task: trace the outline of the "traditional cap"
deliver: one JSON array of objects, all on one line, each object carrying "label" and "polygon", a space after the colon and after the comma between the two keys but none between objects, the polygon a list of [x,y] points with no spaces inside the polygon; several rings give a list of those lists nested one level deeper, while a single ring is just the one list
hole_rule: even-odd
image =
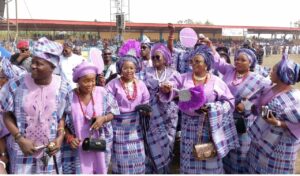
[{"label": "traditional cap", "polygon": [[92,63],[86,62],[88,61],[83,61],[82,63],[76,66],[73,70],[73,82],[77,83],[80,78],[88,74],[100,74],[100,73],[97,67]]},{"label": "traditional cap", "polygon": [[59,57],[61,54],[63,49],[62,45],[56,42],[48,40],[46,37],[42,37],[34,44],[33,51],[32,55],[46,60],[51,63],[55,66],[57,66],[59,61]]}]

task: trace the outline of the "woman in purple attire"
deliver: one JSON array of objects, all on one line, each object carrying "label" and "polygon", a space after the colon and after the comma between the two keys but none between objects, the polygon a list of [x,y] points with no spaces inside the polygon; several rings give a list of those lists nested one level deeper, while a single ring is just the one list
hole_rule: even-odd
[{"label": "woman in purple attire", "polygon": [[[230,151],[228,155],[223,159],[225,172],[234,174],[245,173],[247,172],[245,166],[247,153],[251,142],[251,140],[247,132],[248,128],[252,125],[256,117],[251,111],[251,106],[261,92],[264,87],[270,85],[271,82],[269,80],[258,74],[253,72],[253,70],[256,64],[256,55],[249,49],[243,48],[238,50],[235,54],[234,61],[234,65],[227,63],[225,59],[221,58],[217,52],[214,52],[214,63],[213,67],[223,75],[223,79],[226,84],[235,98],[235,108],[233,115],[235,120],[239,139],[240,147]],[[204,39],[204,40],[211,49],[214,50],[212,43],[208,38]]]},{"label": "woman in purple attire", "polygon": [[[221,79],[209,73],[213,61],[213,57],[208,47],[204,45],[201,45],[191,52],[190,55],[193,71],[188,73],[183,74],[180,84],[176,87],[180,89],[187,89],[192,88],[200,84],[204,86],[204,94],[206,98],[205,105],[210,108],[207,112],[208,116],[203,113],[197,113],[188,109],[179,109],[183,111],[181,128],[180,159],[180,171],[184,174],[219,174],[224,173],[222,158],[225,157],[229,150],[236,148],[238,145],[236,129],[235,128],[231,110],[234,104],[234,98],[227,86]],[[197,160],[193,153],[193,146],[198,143],[198,138],[202,138],[202,143],[212,142],[218,154],[214,157],[206,160]],[[161,91],[166,94],[166,93],[170,92],[170,94],[160,98],[164,100],[169,100],[173,97],[175,93],[170,86],[163,86]]]},{"label": "woman in purple attire", "polygon": [[107,84],[107,90],[114,96],[117,101],[118,105],[120,109],[120,115],[115,116],[112,122],[113,130],[113,138],[112,161],[112,172],[118,174],[145,174],[145,162],[146,158],[145,153],[143,136],[142,135],[141,127],[139,124],[139,116],[135,109],[137,105],[149,103],[150,96],[146,86],[144,82],[135,78],[135,73],[140,71],[140,67],[139,60],[135,56],[131,55],[121,55],[120,59],[117,63],[117,72],[122,76],[113,80]]},{"label": "woman in purple attire", "polygon": [[[291,86],[300,81],[300,65],[292,61],[287,59],[287,56],[283,56],[283,59],[273,67],[270,77],[274,85],[265,89],[263,94],[257,104],[257,108],[259,111],[259,116],[255,121],[251,127],[249,133],[252,140],[247,157],[247,168],[251,174],[294,174],[296,156],[297,158],[297,152],[300,146],[300,132],[299,128],[300,122],[300,91]],[[260,111],[267,108],[262,108],[262,106],[266,107],[270,110],[264,115]]]},{"label": "woman in purple attire", "polygon": [[[69,128],[73,130],[67,132],[66,136],[67,142],[71,147],[72,149],[76,149],[74,155],[78,156],[79,164],[77,163],[74,165],[79,166],[79,170],[76,168],[75,174],[77,172],[84,174],[107,174],[108,166],[105,161],[105,157],[106,153],[102,152],[87,151],[83,151],[82,146],[83,140],[92,134],[93,139],[101,137],[106,140],[106,133],[112,132],[110,121],[113,119],[114,115],[119,114],[119,110],[117,104],[112,95],[107,92],[103,87],[95,86],[96,85],[95,81],[96,75],[103,71],[98,69],[96,66],[85,61],[73,69],[73,82],[78,83],[78,88],[74,89],[70,94],[71,104],[71,114],[70,118],[66,120]],[[106,145],[107,149],[110,153],[110,146]]]},{"label": "woman in purple attire", "polygon": [[159,87],[163,84],[178,85],[180,80],[180,75],[177,71],[170,67],[172,57],[170,52],[167,47],[162,44],[157,44],[152,47],[152,51],[151,51],[153,67],[149,67],[145,69],[145,73],[146,73],[144,81],[150,93],[151,97],[150,103],[152,108],[152,115],[150,119],[150,126],[147,132],[147,141],[149,146],[151,150],[151,153],[147,153],[149,160],[151,160],[150,156],[154,159],[155,166],[152,166],[149,162],[146,169],[147,173],[154,173],[158,174],[169,173],[169,164],[172,158],[172,154],[175,138],[175,136],[178,118],[178,107],[174,101],[168,102],[161,102],[158,95],[159,91]]}]

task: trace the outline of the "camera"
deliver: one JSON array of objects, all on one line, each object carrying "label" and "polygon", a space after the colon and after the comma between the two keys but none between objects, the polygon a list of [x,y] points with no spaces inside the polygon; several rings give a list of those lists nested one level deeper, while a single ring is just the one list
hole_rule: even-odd
[{"label": "camera", "polygon": [[269,106],[262,106],[261,116],[265,119],[267,119],[269,117],[270,111],[268,107]]}]

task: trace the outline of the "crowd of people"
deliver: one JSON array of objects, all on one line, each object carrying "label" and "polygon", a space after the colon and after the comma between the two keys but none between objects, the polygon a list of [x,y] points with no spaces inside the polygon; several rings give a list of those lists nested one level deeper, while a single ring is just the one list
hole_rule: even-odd
[{"label": "crowd of people", "polygon": [[[118,58],[113,58],[114,51],[108,46],[104,47],[100,55],[91,56],[87,59],[81,56],[81,48],[68,41],[61,45],[44,37],[35,41],[31,51],[27,40],[19,41],[17,45],[19,52],[9,58],[1,57],[0,67],[0,173],[22,174],[172,174],[170,167],[174,156],[175,137],[180,140],[180,174],[294,174],[296,157],[300,142],[300,91],[291,86],[300,81],[300,64],[288,58],[288,50],[283,47],[282,58],[271,70],[261,66],[263,56],[259,47],[250,41],[241,44],[233,53],[227,46],[215,46],[211,40],[203,35],[199,35],[198,41],[193,48],[174,44],[174,26],[169,24],[169,37],[167,43],[153,43],[148,38],[140,42],[133,39],[124,42],[116,54]],[[234,64],[230,59],[230,54],[234,54]]]}]

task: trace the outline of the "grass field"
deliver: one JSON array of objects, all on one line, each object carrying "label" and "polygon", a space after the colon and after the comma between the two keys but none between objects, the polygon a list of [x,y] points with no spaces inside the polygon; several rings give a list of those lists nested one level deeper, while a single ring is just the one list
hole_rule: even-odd
[{"label": "grass field", "polygon": [[[175,145],[174,153],[175,155],[172,161],[171,168],[171,173],[174,174],[178,174],[180,173],[179,166],[180,168],[179,150],[179,142],[177,141]],[[273,56],[265,57],[264,56],[264,61],[263,65],[268,67],[272,67],[281,59],[281,55],[271,55]],[[298,153],[298,158],[296,162],[296,169],[295,173],[298,174],[300,174],[300,150]],[[300,64],[300,55],[289,55],[289,58]],[[300,89],[300,83],[296,83],[298,84],[294,85],[295,88]]]}]

